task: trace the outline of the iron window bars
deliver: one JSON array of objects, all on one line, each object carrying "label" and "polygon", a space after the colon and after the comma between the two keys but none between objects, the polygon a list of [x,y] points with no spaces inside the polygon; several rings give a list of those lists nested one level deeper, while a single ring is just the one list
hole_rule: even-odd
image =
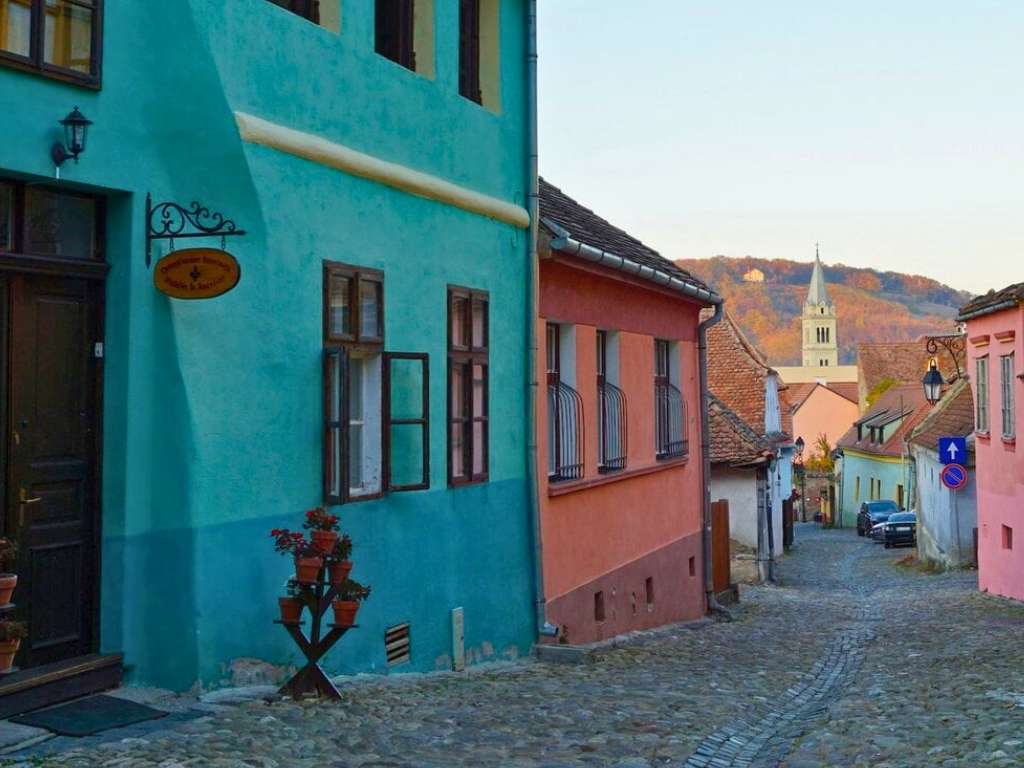
[{"label": "iron window bars", "polygon": [[547,352],[548,414],[548,430],[549,482],[581,479],[584,474],[584,422],[582,397],[572,387],[561,381],[559,325],[549,323],[546,328]]},{"label": "iron window bars", "polygon": [[656,426],[656,458],[661,459],[677,458],[689,455],[689,442],[686,435],[687,411],[685,401],[679,389],[671,383],[670,348],[669,342],[664,340],[655,340],[655,404]]},{"label": "iron window bars", "polygon": [[597,330],[597,386],[599,403],[598,448],[598,471],[602,473],[624,469],[627,461],[628,443],[627,399],[625,393],[615,385],[607,380],[607,364],[608,336],[605,330]]}]

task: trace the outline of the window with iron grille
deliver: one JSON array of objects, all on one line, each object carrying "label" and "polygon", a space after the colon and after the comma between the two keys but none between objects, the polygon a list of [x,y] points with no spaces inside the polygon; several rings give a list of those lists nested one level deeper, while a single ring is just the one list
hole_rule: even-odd
[{"label": "window with iron grille", "polygon": [[656,455],[658,459],[667,459],[687,456],[689,452],[689,444],[686,434],[686,404],[678,385],[679,377],[677,363],[673,358],[678,356],[678,350],[676,345],[666,340],[655,339],[655,375]]},{"label": "window with iron grille", "polygon": [[989,432],[989,390],[988,357],[981,357],[976,360],[976,431],[983,433]]},{"label": "window with iron grille", "polygon": [[448,294],[448,477],[450,486],[486,481],[488,477],[489,453],[489,304],[487,292],[450,286]]},{"label": "window with iron grille", "polygon": [[598,405],[598,472],[607,472],[624,469],[626,465],[628,448],[627,419],[627,404],[626,395],[614,382],[618,377],[618,350],[617,335],[604,330],[598,330],[596,336],[596,354]]},{"label": "window with iron grille", "polygon": [[377,53],[406,68],[415,71],[416,63],[414,31],[415,11],[414,0],[375,0],[375,49]]},{"label": "window with iron grille", "polygon": [[548,397],[548,420],[547,429],[549,481],[554,482],[583,478],[584,473],[584,459],[583,406],[581,397],[575,389],[563,380],[562,339],[563,327],[549,322],[546,327],[546,366]]},{"label": "window with iron grille", "polygon": [[383,275],[380,271],[325,262],[323,316],[323,496],[328,505],[377,498],[386,492],[421,490],[429,487],[429,362],[426,353],[384,352]]},{"label": "window with iron grille", "polygon": [[99,87],[103,0],[0,0],[0,63],[66,81]]},{"label": "window with iron grille", "polygon": [[1010,354],[1001,357],[1001,400],[1002,436],[1006,438],[1013,438],[1015,434],[1015,422],[1014,387],[1015,378],[1014,369],[1014,355]]}]

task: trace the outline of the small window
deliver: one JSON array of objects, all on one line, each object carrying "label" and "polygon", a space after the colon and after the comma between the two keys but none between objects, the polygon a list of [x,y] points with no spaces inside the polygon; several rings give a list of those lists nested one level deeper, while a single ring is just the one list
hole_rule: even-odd
[{"label": "small window", "polygon": [[0,0],[0,61],[22,69],[27,69],[58,78],[98,86],[100,78],[99,54],[102,20],[102,0]]},{"label": "small window", "polygon": [[606,619],[606,615],[604,597],[603,591],[597,591],[594,596],[594,617],[596,622],[604,622]]},{"label": "small window", "polygon": [[688,562],[689,569],[689,573],[690,577],[696,577],[696,561],[695,557],[691,556]]},{"label": "small window", "polygon": [[[645,594],[648,607],[652,607],[655,601],[654,584],[653,577],[647,577],[645,581]],[[693,574],[693,564],[694,558],[690,557],[691,569],[691,577]]]},{"label": "small window", "polygon": [[683,457],[688,455],[689,444],[686,432],[687,422],[687,411],[686,404],[679,387],[680,378],[678,345],[666,340],[656,339],[654,343],[655,363],[654,389],[655,393],[655,418],[656,458],[663,459]]},{"label": "small window", "polygon": [[0,180],[0,251],[81,261],[103,260],[102,244],[103,198],[56,190],[34,184],[30,185]]},{"label": "small window", "polygon": [[583,402],[580,396],[567,380],[574,371],[575,333],[572,327],[549,323],[546,327],[546,370],[548,396],[547,431],[548,461],[548,474],[550,482],[580,479],[584,476]]},{"label": "small window", "polygon": [[981,357],[976,360],[976,430],[981,433],[989,433],[989,380],[988,357]]},{"label": "small window", "polygon": [[434,9],[433,0],[375,0],[375,49],[377,53],[408,69],[432,78],[434,74]]},{"label": "small window", "polygon": [[1014,390],[1015,381],[1014,358],[1013,353],[1000,357],[1001,371],[1001,403],[1002,437],[1010,439],[1015,438],[1015,413]]},{"label": "small window", "polygon": [[854,501],[859,502],[861,498],[861,479],[858,475],[855,479],[855,496]]},{"label": "small window", "polygon": [[617,385],[619,374],[618,334],[598,329],[596,336],[597,345],[596,354],[598,405],[598,471],[605,472],[620,470],[626,467],[628,447],[628,420],[626,395]]},{"label": "small window", "polygon": [[449,484],[456,485],[487,481],[489,468],[489,300],[486,292],[450,287],[448,293],[449,350],[448,355],[448,468]]},{"label": "small window", "polygon": [[1002,548],[1008,550],[1013,550],[1013,528],[1002,524],[1001,528],[1002,536],[1001,535],[1002,543]]},{"label": "small window", "polygon": [[479,104],[483,103],[480,87],[480,10],[481,0],[460,0],[459,37],[459,91],[461,95]]},{"label": "small window", "polygon": [[336,33],[340,31],[341,0],[270,0],[271,3],[287,10],[311,22]]}]

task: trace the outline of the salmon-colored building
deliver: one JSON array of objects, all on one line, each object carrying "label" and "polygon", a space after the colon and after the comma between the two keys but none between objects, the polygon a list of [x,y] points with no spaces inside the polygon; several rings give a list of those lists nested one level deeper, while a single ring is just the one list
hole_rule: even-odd
[{"label": "salmon-colored building", "polygon": [[791,386],[788,393],[789,406],[792,419],[792,434],[794,439],[802,438],[808,450],[808,456],[818,456],[818,441],[823,435],[832,449],[859,417],[857,382],[836,382],[832,383],[804,383]]},{"label": "salmon-colored building", "polygon": [[975,411],[975,438],[979,587],[986,591],[1024,601],[1024,449],[1017,451],[1017,436],[1023,427],[1020,410],[1015,405],[1022,391],[1020,360],[1024,357],[1024,282],[976,298],[961,309],[959,320],[966,323],[968,346],[968,372],[973,390]]},{"label": "salmon-colored building", "polygon": [[539,249],[538,374],[545,395],[537,398],[539,505],[546,620],[557,628],[562,642],[585,643],[632,631],[703,616],[706,606],[704,456],[702,450],[702,381],[699,348],[700,309],[722,301],[699,280],[543,180],[540,189],[541,228]]}]

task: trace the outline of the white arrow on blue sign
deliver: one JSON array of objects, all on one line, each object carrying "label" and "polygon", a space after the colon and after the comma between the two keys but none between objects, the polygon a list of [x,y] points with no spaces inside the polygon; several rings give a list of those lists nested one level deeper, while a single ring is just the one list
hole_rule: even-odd
[{"label": "white arrow on blue sign", "polygon": [[943,464],[955,464],[964,462],[967,454],[966,437],[941,437],[939,440],[939,456]]}]

